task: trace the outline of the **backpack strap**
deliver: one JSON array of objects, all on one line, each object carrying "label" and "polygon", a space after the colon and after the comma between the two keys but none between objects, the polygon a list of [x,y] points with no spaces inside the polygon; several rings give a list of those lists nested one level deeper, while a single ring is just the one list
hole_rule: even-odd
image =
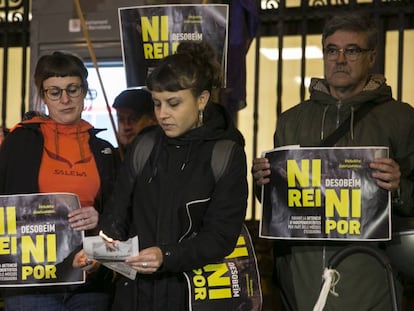
[{"label": "backpack strap", "polygon": [[212,153],[211,162],[211,166],[215,179],[216,183],[221,177],[227,168],[228,164],[235,142],[231,140],[219,140],[215,142]]},{"label": "backpack strap", "polygon": [[[211,162],[211,166],[216,182],[221,178],[227,167],[235,142],[231,140],[219,140],[215,142],[212,152]],[[133,163],[135,172],[139,175],[142,171],[154,147],[155,143],[156,132],[153,131],[141,136],[143,137],[138,141],[133,154],[134,161]]]},{"label": "backpack strap", "polygon": [[[320,142],[320,147],[331,147],[335,145],[338,140],[346,134],[350,128],[349,124],[351,121],[351,116],[350,116],[340,124],[338,128],[327,137]],[[383,103],[389,101],[389,98],[384,98],[376,101],[363,104],[360,108],[355,111],[354,116],[354,120],[353,125],[357,124],[361,120],[362,120],[364,116],[376,106]]]},{"label": "backpack strap", "polygon": [[137,143],[135,150],[134,148],[133,162],[134,168],[137,175],[140,175],[142,171],[144,166],[148,159],[152,151],[155,144],[156,131],[151,131],[144,135],[143,134],[141,138]]}]

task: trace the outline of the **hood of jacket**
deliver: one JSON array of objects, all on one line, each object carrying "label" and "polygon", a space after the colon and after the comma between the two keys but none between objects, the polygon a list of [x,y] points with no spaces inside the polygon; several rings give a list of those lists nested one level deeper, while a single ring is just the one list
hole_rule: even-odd
[{"label": "hood of jacket", "polygon": [[233,121],[230,115],[224,106],[220,104],[210,103],[205,108],[203,120],[204,124],[202,126],[195,128],[178,137],[172,138],[168,138],[168,142],[172,144],[184,144],[195,141],[213,141],[223,139],[227,139],[232,140],[242,146],[245,144],[243,136],[235,126]]},{"label": "hood of jacket", "polygon": [[35,116],[30,119],[24,120],[20,122],[18,126],[29,127],[33,126],[41,128],[44,136],[49,137],[48,141],[52,141],[54,146],[49,152],[53,152],[55,155],[55,157],[59,157],[61,148],[60,143],[60,137],[64,136],[73,137],[77,142],[81,159],[84,159],[85,155],[85,147],[82,142],[81,137],[85,135],[89,135],[89,131],[94,127],[91,124],[84,120],[81,120],[75,124],[61,124],[46,116]]},{"label": "hood of jacket", "polygon": [[327,115],[330,109],[336,111],[336,127],[338,127],[340,123],[344,121],[344,115],[349,118],[349,129],[352,140],[354,137],[355,114],[361,106],[369,104],[374,106],[392,100],[392,94],[391,87],[386,84],[386,80],[384,76],[379,74],[375,74],[370,76],[368,81],[362,91],[354,96],[345,99],[339,100],[330,94],[329,87],[325,79],[312,78],[309,90],[310,90],[310,101],[323,106],[323,112],[321,120],[321,140],[327,136],[324,132]]},{"label": "hood of jacket", "polygon": [[[406,110],[392,98],[392,92],[390,86],[387,85],[384,76],[375,74],[370,76],[368,81],[363,90],[354,96],[341,100],[334,97],[330,94],[328,85],[326,79],[312,78],[310,88],[310,99],[284,112],[278,117],[277,128],[274,138],[274,146],[291,145],[312,146],[320,146],[321,142],[331,134],[342,124],[349,127],[349,131],[343,135],[338,142],[337,146],[344,145],[384,144],[385,136],[381,140],[378,136],[378,127],[388,132],[392,129],[383,127],[384,117],[391,117],[389,114],[389,109],[398,110]],[[363,116],[363,123],[357,123],[361,116],[358,110],[363,107],[365,111],[368,104],[371,110],[367,115]]]},{"label": "hood of jacket", "polygon": [[192,129],[180,136],[176,137],[167,137],[161,128],[157,126],[155,130],[158,132],[158,141],[154,148],[154,166],[152,170],[152,175],[148,180],[152,180],[157,174],[160,159],[166,163],[173,152],[165,152],[169,145],[173,150],[180,146],[186,146],[184,155],[176,159],[176,163],[180,163],[181,171],[185,169],[190,161],[190,158],[197,154],[196,150],[206,145],[211,146],[218,140],[232,140],[237,144],[244,148],[245,144],[244,138],[240,131],[236,128],[232,119],[225,107],[219,104],[209,102],[205,109],[203,118],[204,124],[196,128]]},{"label": "hood of jacket", "polygon": [[375,74],[370,76],[368,81],[363,90],[356,95],[346,99],[340,100],[336,99],[330,94],[329,87],[325,79],[317,78],[312,78],[309,88],[310,94],[310,100],[323,105],[338,105],[338,103],[345,106],[351,106],[355,109],[364,103],[369,102],[383,103],[381,102],[392,100],[392,92],[391,87],[386,84],[386,80],[384,76],[379,74]]}]

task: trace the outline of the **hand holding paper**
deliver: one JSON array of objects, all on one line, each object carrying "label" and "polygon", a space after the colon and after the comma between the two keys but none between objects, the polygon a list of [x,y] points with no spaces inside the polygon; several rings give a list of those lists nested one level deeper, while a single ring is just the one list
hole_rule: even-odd
[{"label": "hand holding paper", "polygon": [[84,248],[87,258],[96,260],[105,266],[131,279],[135,279],[136,275],[136,271],[125,262],[126,258],[137,255],[139,251],[138,241],[138,237],[136,236],[124,242],[114,240],[103,233],[103,232],[98,236],[85,237],[84,242]]}]

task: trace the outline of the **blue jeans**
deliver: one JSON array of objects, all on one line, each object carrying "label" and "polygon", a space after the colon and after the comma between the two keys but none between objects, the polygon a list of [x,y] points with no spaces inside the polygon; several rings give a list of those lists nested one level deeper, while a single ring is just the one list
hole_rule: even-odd
[{"label": "blue jeans", "polygon": [[4,298],[4,311],[108,311],[110,307],[110,295],[105,293],[79,293],[75,294],[67,293],[58,293],[60,294],[28,295],[10,296]]}]

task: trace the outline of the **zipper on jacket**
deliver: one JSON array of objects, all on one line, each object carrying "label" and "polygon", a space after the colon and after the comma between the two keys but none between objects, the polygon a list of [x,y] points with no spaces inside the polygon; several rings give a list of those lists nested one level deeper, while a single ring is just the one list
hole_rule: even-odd
[{"label": "zipper on jacket", "polygon": [[336,125],[336,128],[338,128],[340,123],[340,109],[342,104],[341,100],[339,100],[336,105],[337,107]]}]

